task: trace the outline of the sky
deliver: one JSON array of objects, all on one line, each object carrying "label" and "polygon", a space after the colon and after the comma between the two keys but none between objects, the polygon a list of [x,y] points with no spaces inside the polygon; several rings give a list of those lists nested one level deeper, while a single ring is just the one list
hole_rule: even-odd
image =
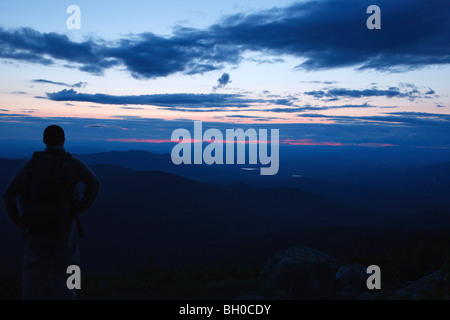
[{"label": "sky", "polygon": [[[17,156],[16,150],[39,147],[44,127],[55,123],[63,126],[74,147],[87,151],[121,148],[139,148],[144,145],[158,147],[158,142],[167,141],[175,128],[193,129],[193,120],[203,120],[206,128],[276,128],[280,130],[281,144],[287,146],[316,146],[372,148],[379,149],[395,147],[450,150],[449,126],[450,122],[450,21],[450,3],[446,1],[391,0],[253,1],[172,1],[27,1],[0,1],[0,156]],[[366,11],[371,4],[380,7],[381,29],[367,29],[366,22],[370,15]],[[71,15],[66,12],[70,4],[80,7],[80,29],[68,29],[66,22]]]}]

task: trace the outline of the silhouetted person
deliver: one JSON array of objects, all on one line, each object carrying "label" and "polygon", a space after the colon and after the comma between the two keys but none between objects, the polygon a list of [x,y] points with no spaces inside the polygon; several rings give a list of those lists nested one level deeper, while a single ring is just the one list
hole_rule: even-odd
[{"label": "silhouetted person", "polygon": [[[25,163],[10,183],[4,195],[4,199],[8,214],[17,227],[23,230],[25,241],[25,249],[23,270],[22,299],[75,299],[76,291],[67,289],[66,281],[71,274],[67,274],[67,268],[72,265],[79,265],[79,233],[81,229],[78,218],[78,214],[83,212],[91,206],[95,199],[99,189],[99,180],[95,175],[84,163],[70,155],[64,148],[65,137],[63,129],[55,125],[45,128],[43,140],[47,147],[44,152],[35,152],[32,158]],[[76,184],[81,182],[85,185],[83,197],[79,199]],[[16,200],[18,196],[22,209],[21,214]]]}]

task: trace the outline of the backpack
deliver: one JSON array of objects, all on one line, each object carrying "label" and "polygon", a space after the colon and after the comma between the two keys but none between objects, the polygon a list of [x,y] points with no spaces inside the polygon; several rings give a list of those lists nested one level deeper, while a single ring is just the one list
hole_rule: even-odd
[{"label": "backpack", "polygon": [[68,152],[62,155],[54,154],[47,152],[35,152],[30,162],[31,168],[31,178],[28,192],[29,206],[28,210],[24,211],[23,220],[26,230],[42,232],[56,232],[67,228],[73,223],[75,216],[73,204],[78,195],[72,165],[72,157]]}]

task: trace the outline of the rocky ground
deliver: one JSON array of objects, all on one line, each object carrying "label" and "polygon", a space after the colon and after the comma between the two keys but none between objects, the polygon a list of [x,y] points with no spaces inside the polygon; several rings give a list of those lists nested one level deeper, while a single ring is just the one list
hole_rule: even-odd
[{"label": "rocky ground", "polygon": [[[367,272],[367,267],[358,263],[339,265],[336,259],[317,250],[307,247],[292,247],[285,251],[275,255],[269,260],[262,271],[263,284],[259,296],[263,299],[337,299],[348,300],[397,299],[415,300],[432,299],[450,299],[450,272],[446,266],[416,281],[403,283],[394,281],[385,283],[381,280],[381,289],[368,289],[367,280],[373,274]],[[381,279],[383,273],[381,268]]]}]

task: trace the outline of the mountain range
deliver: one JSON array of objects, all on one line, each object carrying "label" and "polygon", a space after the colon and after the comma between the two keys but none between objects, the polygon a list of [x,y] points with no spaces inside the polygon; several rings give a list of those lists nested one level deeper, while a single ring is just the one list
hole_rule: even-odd
[{"label": "mountain range", "polygon": [[[265,179],[251,170],[242,170],[238,167],[176,166],[171,163],[170,156],[139,151],[76,155],[88,164],[101,180],[101,189],[95,204],[80,217],[86,234],[82,242],[83,257],[90,271],[124,268],[140,264],[149,259],[161,265],[178,266],[229,259],[253,261],[264,258],[293,243],[315,244],[329,251],[351,254],[358,246],[362,252],[378,236],[391,241],[382,242],[384,247],[400,242],[411,229],[432,229],[450,225],[450,215],[447,211],[448,197],[433,202],[440,195],[444,196],[450,187],[449,162],[425,167],[393,170],[382,177],[376,172],[365,172],[360,181],[354,176],[326,180],[321,177],[294,177],[287,175]],[[16,268],[21,265],[22,247],[21,235],[7,219],[4,206],[0,207],[0,265]],[[5,190],[7,184],[24,160],[0,159],[0,190]],[[373,184],[368,183],[370,174],[373,174]]]}]

